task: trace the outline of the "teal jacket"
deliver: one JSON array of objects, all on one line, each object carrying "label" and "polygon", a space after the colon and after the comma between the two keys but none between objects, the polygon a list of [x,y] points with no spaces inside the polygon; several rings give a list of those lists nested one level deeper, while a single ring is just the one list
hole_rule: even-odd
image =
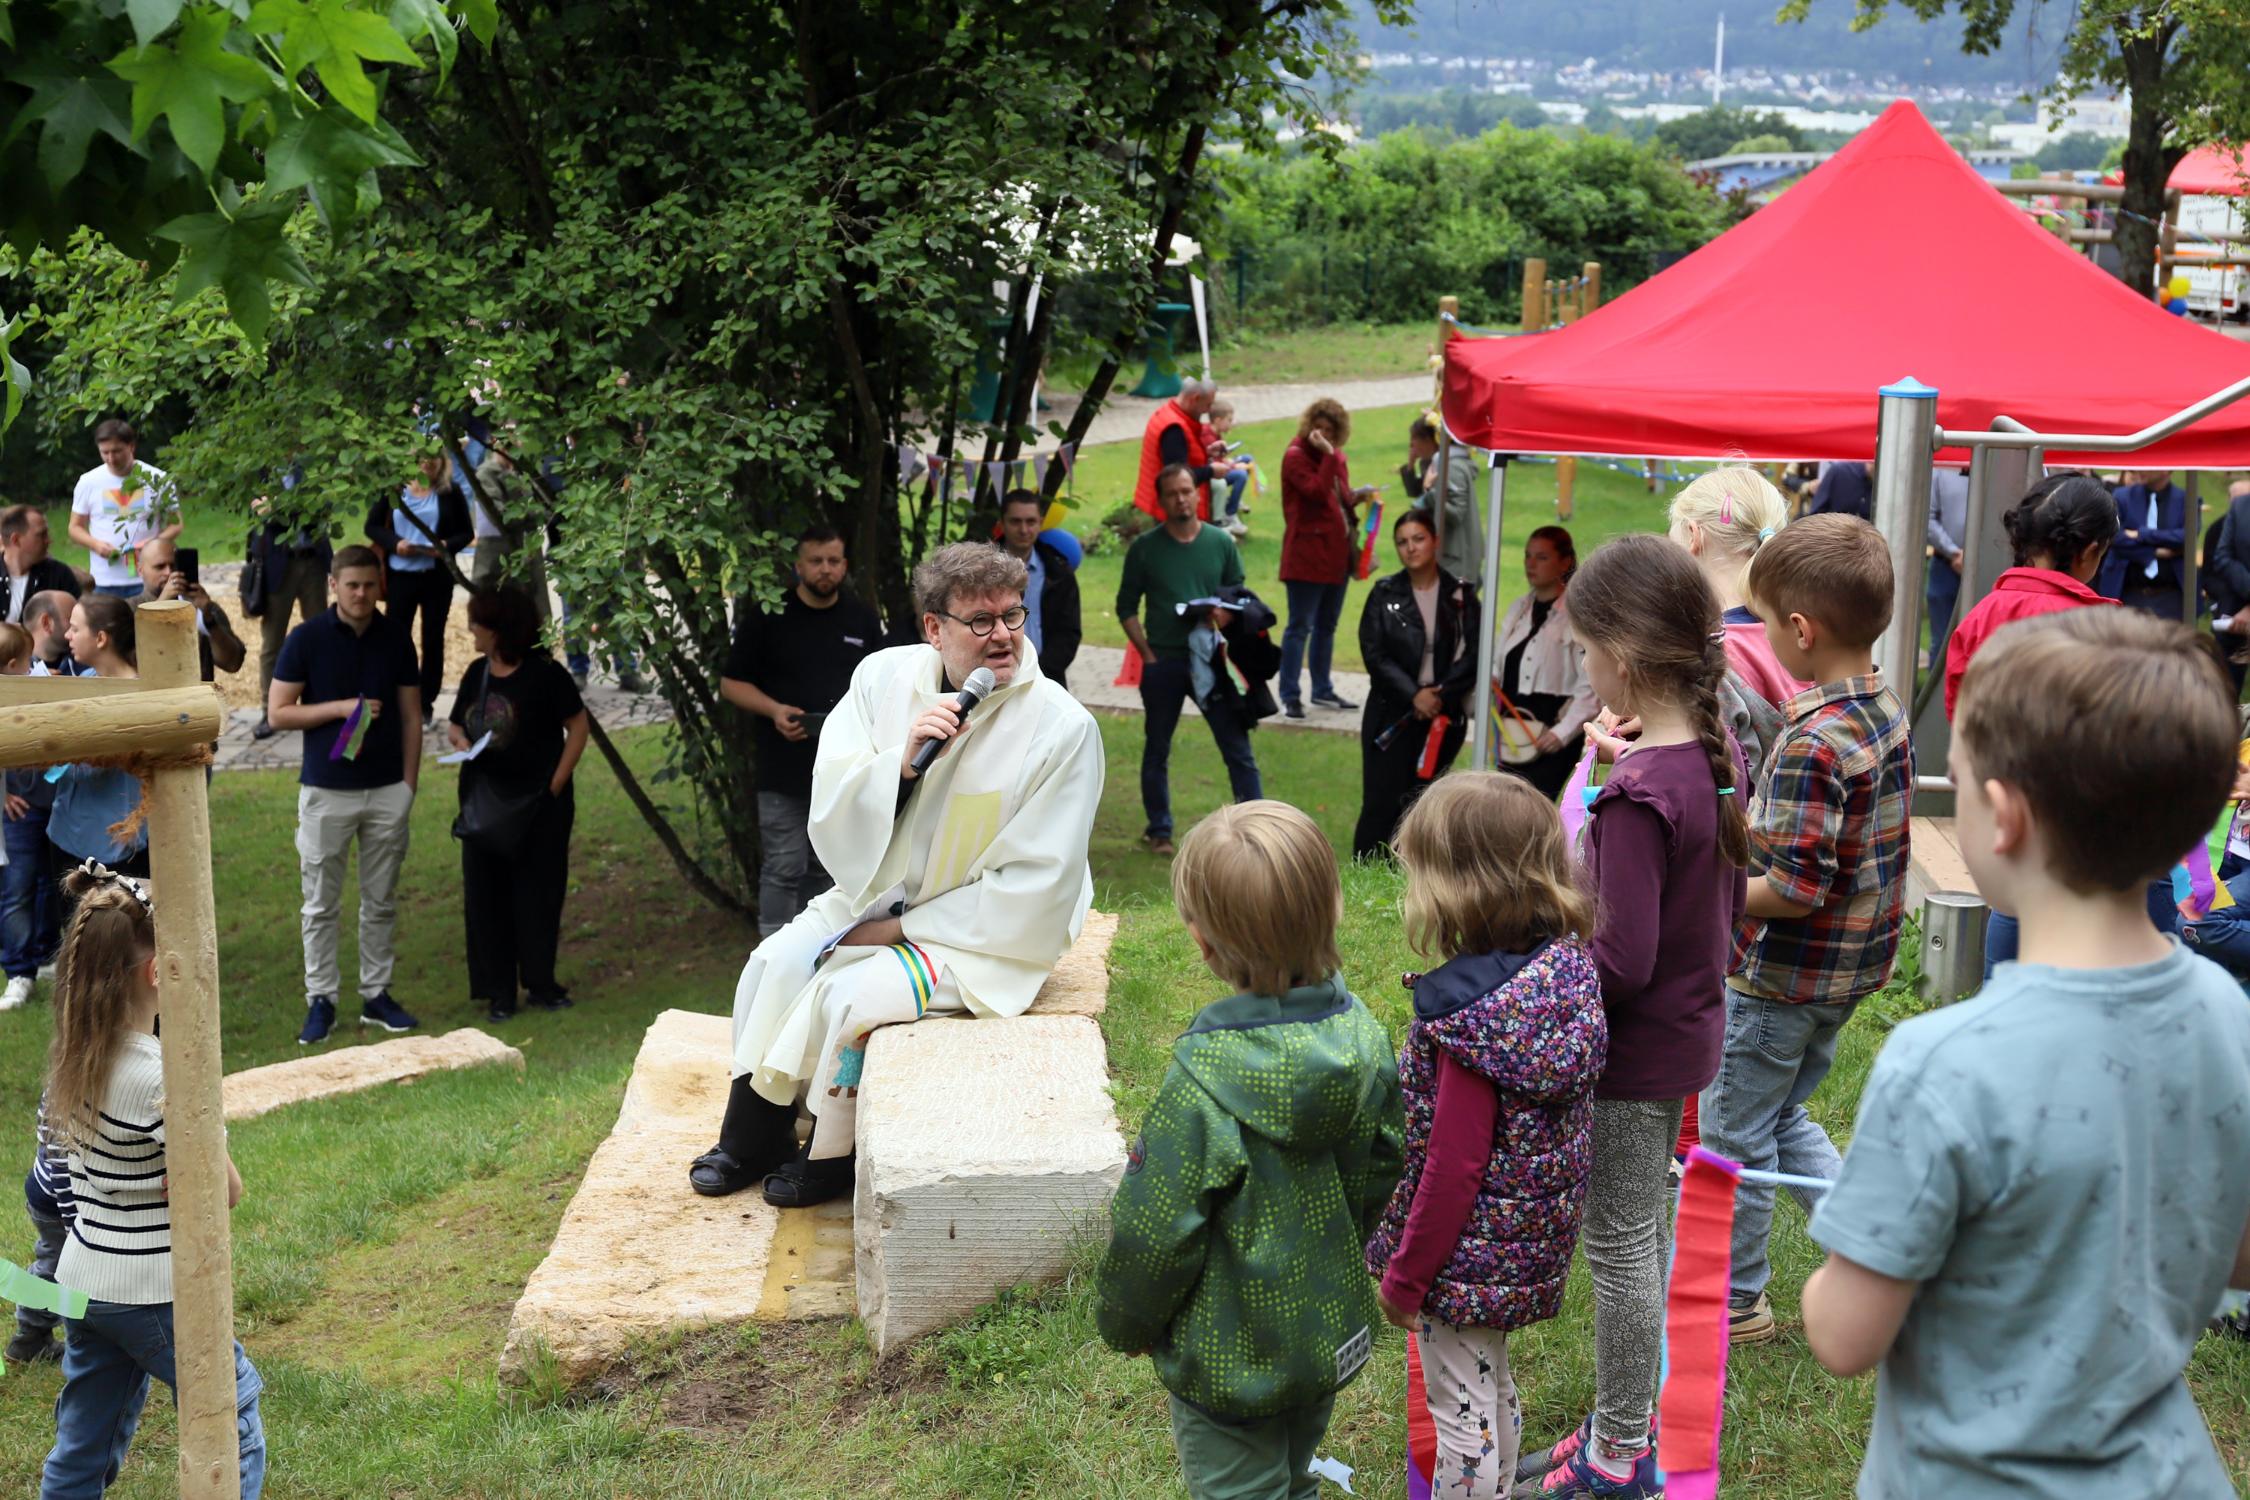
[{"label": "teal jacket", "polygon": [[1395,1054],[1384,1029],[1339,977],[1277,997],[1243,994],[1209,1005],[1180,1039],[1111,1208],[1112,1238],[1099,1273],[1098,1329],[1122,1353],[1151,1352],[1162,1384],[1181,1399],[1221,1419],[1254,1420],[1303,1407],[1343,1388],[1367,1360],[1381,1315],[1361,1259],[1363,1246],[1402,1173],[1403,1110]]}]

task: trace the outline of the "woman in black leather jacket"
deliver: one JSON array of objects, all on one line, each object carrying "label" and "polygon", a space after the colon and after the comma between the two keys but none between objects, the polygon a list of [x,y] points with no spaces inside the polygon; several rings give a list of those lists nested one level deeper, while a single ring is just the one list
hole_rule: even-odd
[{"label": "woman in black leather jacket", "polygon": [[[1436,560],[1436,542],[1427,513],[1408,510],[1395,522],[1392,535],[1403,569],[1378,581],[1367,596],[1359,629],[1360,650],[1372,679],[1362,724],[1363,801],[1354,839],[1355,858],[1386,850],[1397,823],[1427,785],[1451,766],[1465,738],[1477,663],[1479,606],[1472,584],[1442,571]],[[1428,779],[1420,774],[1433,727],[1440,717],[1446,720]]]}]

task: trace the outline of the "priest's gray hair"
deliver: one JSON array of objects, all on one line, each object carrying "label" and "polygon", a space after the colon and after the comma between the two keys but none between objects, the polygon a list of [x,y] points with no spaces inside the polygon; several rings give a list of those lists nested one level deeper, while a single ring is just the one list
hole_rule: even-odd
[{"label": "priest's gray hair", "polygon": [[914,572],[912,583],[916,609],[920,614],[948,613],[957,599],[1012,593],[1020,598],[1026,591],[1028,576],[1025,564],[1000,546],[965,541],[943,547],[925,557]]}]

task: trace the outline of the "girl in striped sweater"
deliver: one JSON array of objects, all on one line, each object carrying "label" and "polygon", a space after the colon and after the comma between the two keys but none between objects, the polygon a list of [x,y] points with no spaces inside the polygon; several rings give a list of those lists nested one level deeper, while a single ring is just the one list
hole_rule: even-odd
[{"label": "girl in striped sweater", "polygon": [[[89,1296],[84,1316],[68,1320],[55,1443],[44,1465],[41,1500],[98,1498],[119,1474],[153,1376],[176,1388],[172,1318],[172,1277],[154,927],[148,898],[140,886],[90,860],[66,876],[63,886],[78,903],[59,961],[45,1119],[65,1151],[76,1212],[56,1270],[57,1281]],[[264,1479],[265,1447],[259,1405],[261,1377],[235,1345],[242,1500],[258,1500]],[[243,1184],[229,1160],[229,1207],[240,1200]]]}]

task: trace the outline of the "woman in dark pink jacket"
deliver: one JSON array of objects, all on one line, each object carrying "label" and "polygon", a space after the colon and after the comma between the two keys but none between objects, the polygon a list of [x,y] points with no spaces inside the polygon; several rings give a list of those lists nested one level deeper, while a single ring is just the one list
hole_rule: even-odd
[{"label": "woman in dark pink jacket", "polygon": [[1323,397],[1306,408],[1297,437],[1286,450],[1281,470],[1284,529],[1280,575],[1286,591],[1288,616],[1283,636],[1279,691],[1288,718],[1304,719],[1300,674],[1309,647],[1313,704],[1346,712],[1358,706],[1340,698],[1331,679],[1333,645],[1352,568],[1353,535],[1357,505],[1375,491],[1351,489],[1344,449],[1350,433],[1350,417],[1340,403]]}]

